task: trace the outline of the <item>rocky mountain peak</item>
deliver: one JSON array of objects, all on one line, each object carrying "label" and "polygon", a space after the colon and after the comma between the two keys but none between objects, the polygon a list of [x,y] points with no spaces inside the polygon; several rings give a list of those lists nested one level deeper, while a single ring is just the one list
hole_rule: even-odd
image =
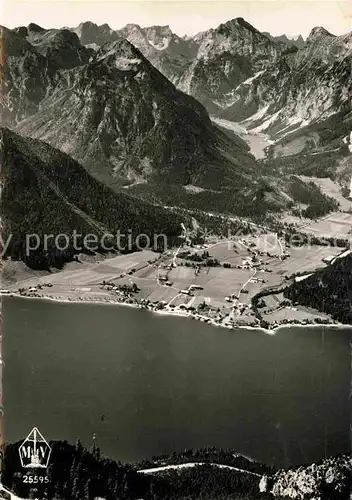
[{"label": "rocky mountain peak", "polygon": [[112,30],[108,24],[104,24],[100,26],[90,21],[82,22],[78,27],[71,30],[77,34],[80,40],[83,45],[95,44],[99,46],[107,42],[110,42],[118,38],[116,31]]},{"label": "rocky mountain peak", "polygon": [[30,23],[28,26],[28,31],[38,33],[45,33],[46,30],[38,25],[34,23]]},{"label": "rocky mountain peak", "polygon": [[169,45],[172,40],[179,40],[178,36],[174,34],[168,25],[165,26],[153,26],[145,28],[144,27],[144,31],[147,37],[148,41],[155,49],[160,50],[165,50]]},{"label": "rocky mountain peak", "polygon": [[103,62],[109,65],[114,65],[117,69],[124,70],[131,69],[131,67],[141,63],[144,58],[138,49],[137,49],[127,40],[121,37],[120,38],[110,43],[104,44],[97,52],[93,58],[92,62],[105,61]]},{"label": "rocky mountain peak", "polygon": [[11,57],[22,56],[28,51],[34,52],[34,50],[29,42],[24,38],[19,33],[14,30],[11,30],[5,27],[0,25],[6,45],[6,52],[7,58]]},{"label": "rocky mountain peak", "polygon": [[154,48],[148,41],[147,37],[143,29],[140,25],[136,24],[127,24],[126,26],[117,32],[120,36],[125,38],[138,48],[143,51],[143,52],[146,57],[150,56],[153,52]]},{"label": "rocky mountain peak", "polygon": [[220,25],[217,29],[220,32],[224,32],[224,34],[229,34],[233,31],[237,31],[240,28],[250,31],[254,33],[260,33],[259,31],[241,17],[238,17]]},{"label": "rocky mountain peak", "polygon": [[287,46],[296,47],[300,49],[304,48],[305,44],[305,41],[302,35],[291,36],[284,34],[276,36],[271,35],[269,32],[263,32],[264,35],[271,40],[283,43],[287,45]]},{"label": "rocky mountain peak", "polygon": [[80,33],[89,32],[98,30],[98,25],[90,21],[87,21],[80,23],[78,27],[74,30]]},{"label": "rocky mountain peak", "polygon": [[311,31],[307,39],[307,42],[314,40],[321,37],[331,37],[335,38],[335,35],[332,34],[324,28],[320,26],[318,27],[314,27]]},{"label": "rocky mountain peak", "polygon": [[169,25],[159,26],[161,25],[154,25],[144,29],[147,33],[152,32],[154,32],[160,35],[164,35],[171,36],[173,35],[173,33]]},{"label": "rocky mountain peak", "polygon": [[139,24],[129,23],[123,28],[122,29],[130,32],[134,31],[134,32],[138,31],[139,32],[144,32]]},{"label": "rocky mountain peak", "polygon": [[216,29],[212,29],[196,35],[195,39],[198,45],[196,58],[183,75],[178,84],[181,89],[191,94],[204,104],[212,114],[216,114],[220,107],[228,107],[228,103],[232,101],[232,95],[239,85],[260,72],[273,63],[276,64],[282,53],[288,50],[287,46],[269,38],[257,30],[242,18],[240,17],[219,25]]}]

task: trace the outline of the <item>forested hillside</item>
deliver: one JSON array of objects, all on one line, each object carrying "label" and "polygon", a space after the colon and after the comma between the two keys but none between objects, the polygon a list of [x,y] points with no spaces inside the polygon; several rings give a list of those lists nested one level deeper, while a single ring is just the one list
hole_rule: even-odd
[{"label": "forested hillside", "polygon": [[49,482],[47,486],[39,486],[36,492],[34,486],[23,482],[23,472],[18,473],[21,468],[19,460],[18,447],[20,443],[8,446],[6,450],[4,472],[2,480],[4,484],[22,498],[44,498],[62,500],[92,500],[96,498],[102,498],[106,500],[183,500],[187,499],[220,500],[267,500],[273,497],[269,494],[259,492],[259,476],[234,471],[205,465],[180,471],[170,471],[165,474],[147,475],[138,472],[130,465],[124,465],[101,456],[99,449],[93,448],[90,452],[82,447],[79,440],[74,447],[65,442],[53,442],[50,463],[48,469]]},{"label": "forested hillside", "polygon": [[345,257],[337,259],[328,267],[318,271],[304,280],[296,282],[285,291],[283,294],[294,302],[311,307],[323,312],[330,314],[334,319],[346,324],[352,324],[352,253]]},{"label": "forested hillside", "polygon": [[[1,138],[3,158],[2,177],[3,187],[1,201],[1,215],[4,226],[3,238],[9,242],[5,255],[17,259],[24,259],[28,264],[39,267],[57,264],[64,259],[69,259],[75,252],[73,245],[73,230],[79,235],[77,246],[84,246],[84,239],[86,235],[94,234],[99,241],[103,234],[131,234],[131,242],[136,241],[136,235],[147,234],[153,240],[154,234],[165,234],[169,245],[175,244],[181,231],[181,218],[171,212],[138,200],[124,193],[117,194],[101,183],[92,178],[81,165],[65,154],[40,141],[21,137],[7,129],[1,129]],[[39,236],[41,245],[28,256],[26,250],[26,236],[34,234]],[[66,250],[57,249],[66,242],[63,236],[58,246],[54,237],[63,234],[69,238],[69,244]],[[51,235],[55,236],[47,241],[47,249],[44,248],[44,235]]]}]

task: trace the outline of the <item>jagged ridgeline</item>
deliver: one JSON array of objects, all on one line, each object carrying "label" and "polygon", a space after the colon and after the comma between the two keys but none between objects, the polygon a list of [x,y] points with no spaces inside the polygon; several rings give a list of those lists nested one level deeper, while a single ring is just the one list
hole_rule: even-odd
[{"label": "jagged ridgeline", "polygon": [[[75,251],[73,247],[73,230],[82,235],[78,240],[81,244],[85,235],[94,234],[99,239],[103,234],[110,233],[132,234],[132,243],[138,234],[147,234],[153,244],[155,234],[165,234],[170,245],[175,244],[181,231],[181,220],[172,213],[139,200],[124,193],[117,194],[106,186],[90,176],[84,168],[69,156],[40,141],[22,137],[6,128],[1,128],[2,172],[1,216],[4,227],[3,238],[7,245],[5,255],[15,259],[22,259],[33,266],[54,265],[71,258]],[[44,236],[66,234],[71,240],[67,250],[61,252],[53,239],[47,241],[48,252],[43,248]],[[26,255],[26,235],[37,234],[41,243],[38,249]],[[61,240],[60,247],[65,244]]]},{"label": "jagged ridgeline", "polygon": [[111,30],[107,25],[100,26],[87,22],[73,29],[84,45],[98,49],[103,43],[113,41],[120,35],[130,41],[163,74],[179,88],[202,102],[210,113],[237,122],[246,119],[246,127],[253,128],[258,126],[280,140],[280,145],[272,149],[278,154],[295,154],[308,145],[314,148],[318,145],[332,150],[341,144],[341,137],[351,131],[351,103],[349,97],[352,85],[350,75],[351,63],[352,33],[336,36],[321,27],[314,28],[305,42],[302,37],[292,40],[286,36],[274,37],[267,32],[262,33],[242,18],[235,18],[194,36],[181,38],[172,32],[168,26],[154,26],[143,28],[136,24],[130,24],[118,31]]}]

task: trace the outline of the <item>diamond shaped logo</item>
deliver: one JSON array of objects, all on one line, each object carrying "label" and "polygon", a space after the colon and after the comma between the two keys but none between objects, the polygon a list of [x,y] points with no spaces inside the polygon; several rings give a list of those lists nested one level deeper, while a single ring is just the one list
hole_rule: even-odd
[{"label": "diamond shaped logo", "polygon": [[34,427],[27,437],[23,442],[19,448],[19,452],[21,464],[23,468],[47,468],[49,461],[51,452],[51,448],[43,436],[38,429],[39,428]]}]

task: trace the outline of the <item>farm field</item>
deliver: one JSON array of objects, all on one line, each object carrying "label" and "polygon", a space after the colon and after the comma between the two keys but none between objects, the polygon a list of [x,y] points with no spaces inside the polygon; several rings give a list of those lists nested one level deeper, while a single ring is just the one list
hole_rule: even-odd
[{"label": "farm field", "polygon": [[[126,302],[153,310],[177,311],[191,308],[214,323],[226,325],[241,324],[257,325],[259,320],[253,307],[252,298],[267,287],[271,294],[264,297],[265,308],[260,307],[260,316],[271,324],[288,321],[309,322],[325,316],[303,308],[281,307],[282,293],[275,295],[270,288],[290,283],[285,279],[297,273],[305,274],[330,264],[325,263],[345,250],[334,246],[289,246],[273,233],[262,233],[255,236],[242,237],[237,241],[220,240],[207,245],[192,247],[176,248],[161,254],[150,251],[137,252],[132,254],[115,256],[97,261],[74,262],[61,271],[49,275],[31,278],[9,286],[9,291],[17,291],[21,294],[38,296],[42,295],[63,300],[100,300],[104,302]],[[315,225],[338,224],[344,228],[351,227],[352,214],[335,213],[319,222],[310,224],[305,230]],[[200,262],[191,257],[196,253],[201,255],[205,252]],[[214,265],[214,261],[207,263],[207,259],[216,259],[220,265]],[[192,288],[191,285],[198,285],[199,289]],[[224,267],[225,262],[232,266]]]},{"label": "farm field", "polygon": [[323,313],[315,312],[311,312],[302,308],[283,307],[271,313],[263,314],[265,320],[271,323],[275,321],[279,323],[285,320],[288,321],[313,321],[317,318],[326,319],[329,317]]},{"label": "farm field", "polygon": [[119,279],[121,274],[129,272],[133,269],[146,269],[146,265],[150,269],[155,272],[153,266],[148,264],[148,260],[154,260],[158,257],[157,253],[150,251],[142,251],[131,254],[116,256],[99,262],[91,263],[84,262],[80,263],[76,263],[68,269],[64,269],[61,271],[45,276],[39,278],[35,277],[29,279],[24,282],[29,287],[45,283],[49,281],[54,285],[60,285],[80,287],[80,286],[99,285],[103,280],[108,281],[113,281]]},{"label": "farm field", "polygon": [[227,269],[219,267],[215,268],[210,268],[208,272],[201,272],[197,277],[194,283],[203,287],[204,287],[204,294],[216,298],[225,298],[226,295],[233,294],[237,294],[240,290],[242,286],[253,274],[253,270],[241,269]]},{"label": "farm field", "polygon": [[271,263],[270,267],[275,273],[283,275],[291,275],[298,272],[309,272],[326,265],[322,260],[330,256],[336,256],[342,252],[341,248],[330,246],[325,247],[323,246],[306,246],[302,247],[292,247],[287,249],[290,257],[282,261],[278,260],[275,262]]},{"label": "farm field", "polygon": [[349,238],[351,233],[352,223],[352,214],[341,212],[336,212],[331,214],[325,218],[312,223],[300,228],[300,231],[313,234],[318,237],[322,237]]}]

